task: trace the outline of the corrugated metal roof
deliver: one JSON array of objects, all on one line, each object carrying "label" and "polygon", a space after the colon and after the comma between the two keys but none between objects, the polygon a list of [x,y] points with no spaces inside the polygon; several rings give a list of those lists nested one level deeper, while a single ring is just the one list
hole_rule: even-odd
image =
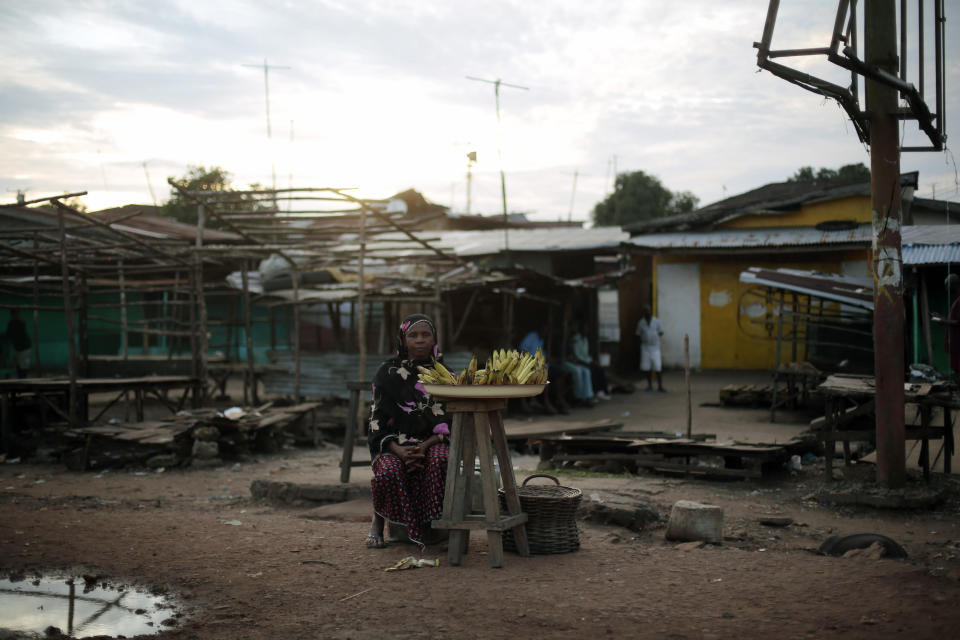
[{"label": "corrugated metal roof", "polygon": [[923,225],[921,226],[905,226],[902,230],[902,260],[904,265],[925,265],[944,264],[960,262],[960,225]]},{"label": "corrugated metal roof", "polygon": [[936,265],[960,262],[960,245],[914,245],[902,247],[902,262],[906,265]]},{"label": "corrugated metal roof", "polygon": [[628,243],[640,247],[655,249],[714,249],[718,250],[763,247],[781,247],[827,245],[870,245],[872,238],[871,225],[865,224],[850,230],[838,231],[821,231],[810,227],[761,229],[735,229],[699,232],[647,234],[629,239]]},{"label": "corrugated metal roof", "polygon": [[[504,230],[456,231],[433,231],[414,234],[440,250],[464,258],[496,254],[504,251],[506,241],[511,252],[540,252],[606,249],[615,249],[629,239],[629,234],[618,227],[597,227],[592,229],[572,228],[521,229],[511,229],[505,242]],[[408,236],[398,232],[381,234],[367,243],[367,250],[380,249],[380,243],[392,248],[402,241],[410,248],[406,250],[401,249],[390,254],[395,256],[418,255],[427,251],[422,247],[413,247]],[[358,245],[341,245],[337,251],[355,252],[359,250]]]},{"label": "corrugated metal roof", "polygon": [[776,269],[767,269],[756,267],[751,267],[740,273],[739,280],[744,283],[771,287],[800,293],[840,302],[872,311],[874,307],[873,296],[873,281],[869,278],[862,278],[784,268]]},{"label": "corrugated metal roof", "polygon": [[943,245],[948,244],[960,244],[960,225],[939,224],[937,225],[911,225],[902,227],[902,245],[931,244]]}]

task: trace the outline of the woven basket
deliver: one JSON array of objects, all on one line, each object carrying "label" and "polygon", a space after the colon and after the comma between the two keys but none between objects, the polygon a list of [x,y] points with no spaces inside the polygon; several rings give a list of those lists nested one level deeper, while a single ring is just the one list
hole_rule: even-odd
[{"label": "woven basket", "polygon": [[[575,515],[583,493],[578,489],[561,486],[557,478],[546,474],[532,474],[525,479],[518,491],[521,510],[528,515],[526,530],[531,554],[537,555],[567,553],[579,549],[579,532],[576,524]],[[516,544],[511,529],[503,532],[503,545],[506,550],[516,552]],[[547,478],[554,481],[556,486],[544,485],[526,486],[530,480],[539,477]],[[499,489],[499,498],[502,512],[506,512],[506,503],[504,491]]]}]

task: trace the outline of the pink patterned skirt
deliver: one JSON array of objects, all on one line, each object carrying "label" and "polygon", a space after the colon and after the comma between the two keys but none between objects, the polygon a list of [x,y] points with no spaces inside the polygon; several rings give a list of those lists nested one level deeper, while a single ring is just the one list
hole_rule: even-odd
[{"label": "pink patterned skirt", "polygon": [[400,459],[391,453],[384,453],[374,461],[371,485],[374,510],[388,521],[404,525],[411,540],[423,548],[422,535],[425,524],[441,517],[445,485],[448,451],[447,444],[436,444],[427,451],[424,470],[407,473]]}]

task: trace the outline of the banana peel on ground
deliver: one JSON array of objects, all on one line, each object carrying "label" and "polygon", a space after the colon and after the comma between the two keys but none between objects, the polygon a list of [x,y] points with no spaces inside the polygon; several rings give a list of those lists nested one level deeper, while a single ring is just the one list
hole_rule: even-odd
[{"label": "banana peel on ground", "polygon": [[424,567],[439,567],[439,558],[431,560],[424,558],[420,558],[418,559],[413,556],[407,556],[398,561],[394,566],[386,568],[385,571],[389,572]]}]

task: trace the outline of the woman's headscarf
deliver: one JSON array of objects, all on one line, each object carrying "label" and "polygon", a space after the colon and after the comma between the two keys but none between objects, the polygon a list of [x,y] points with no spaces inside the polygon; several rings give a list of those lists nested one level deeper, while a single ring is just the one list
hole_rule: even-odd
[{"label": "woman's headscarf", "polygon": [[406,333],[415,325],[422,323],[427,324],[432,331],[435,341],[433,352],[434,359],[440,360],[441,356],[439,349],[439,337],[434,322],[429,316],[417,313],[409,315],[401,322],[397,336],[397,344],[398,342],[397,355],[401,360],[405,360],[409,359],[406,343]]}]

